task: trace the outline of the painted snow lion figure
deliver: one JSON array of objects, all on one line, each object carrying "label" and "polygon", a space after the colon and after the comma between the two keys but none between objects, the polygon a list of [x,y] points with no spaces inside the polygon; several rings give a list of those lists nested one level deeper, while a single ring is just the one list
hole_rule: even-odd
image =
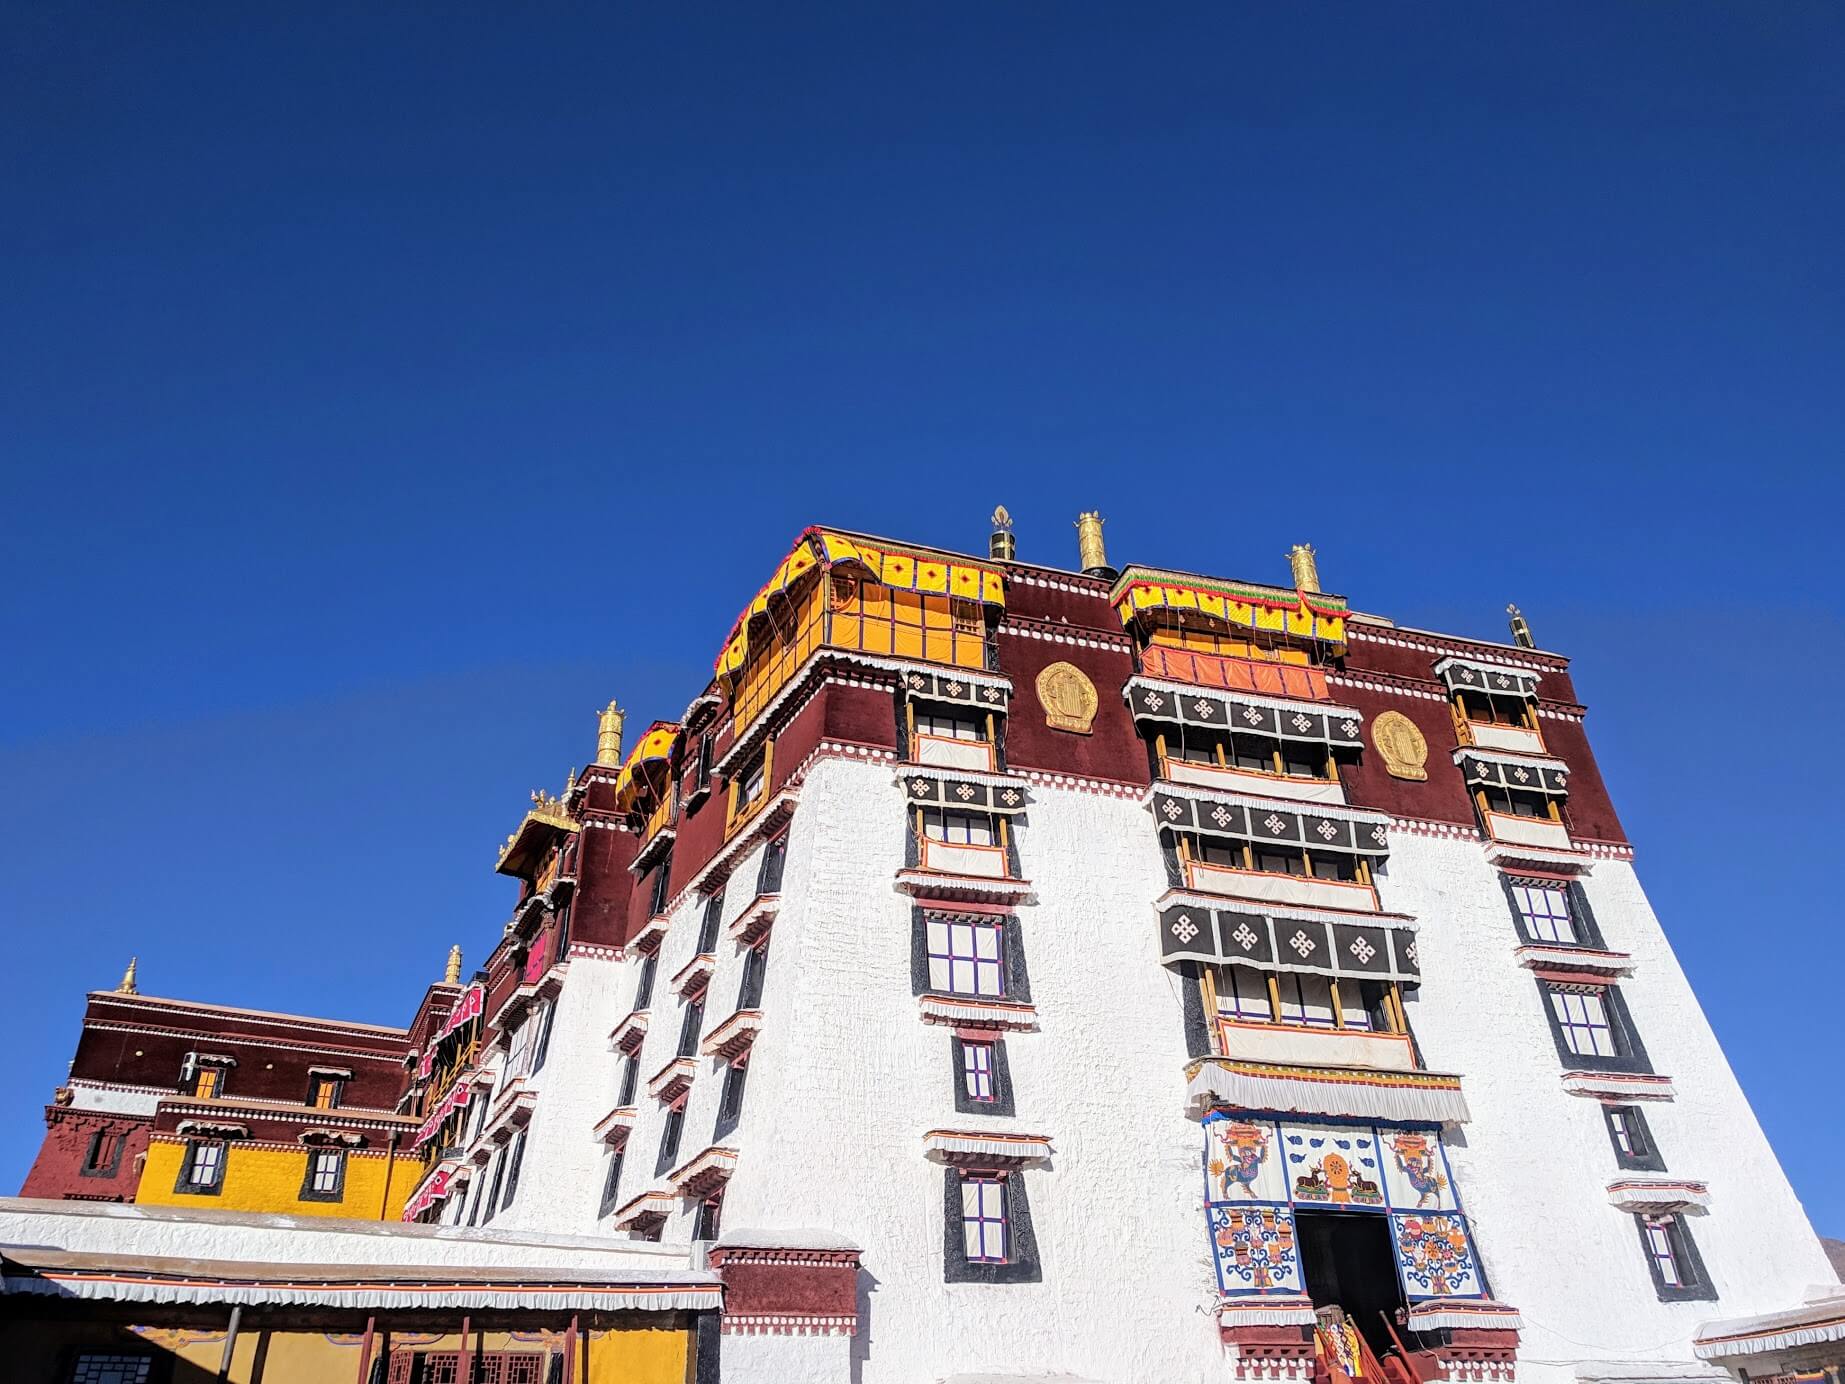
[{"label": "painted snow lion figure", "polygon": [[1417,1208],[1440,1204],[1441,1195],[1447,1184],[1446,1178],[1437,1168],[1438,1152],[1427,1137],[1415,1134],[1402,1134],[1390,1139],[1396,1165],[1418,1196]]},{"label": "painted snow lion figure", "polygon": [[1259,1125],[1226,1122],[1218,1127],[1219,1157],[1212,1160],[1209,1166],[1210,1173],[1218,1179],[1221,1195],[1227,1198],[1231,1196],[1233,1187],[1240,1188],[1246,1197],[1255,1198],[1254,1186],[1268,1154],[1269,1142],[1268,1132]]}]

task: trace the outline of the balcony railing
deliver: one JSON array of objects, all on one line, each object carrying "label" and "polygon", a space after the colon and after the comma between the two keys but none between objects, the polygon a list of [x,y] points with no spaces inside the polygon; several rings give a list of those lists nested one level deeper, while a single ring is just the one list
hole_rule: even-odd
[{"label": "balcony railing", "polygon": [[1414,1071],[1417,1065],[1408,1035],[1358,1029],[1267,1024],[1222,1020],[1219,1025],[1224,1056],[1240,1060],[1324,1068],[1350,1068],[1377,1071]]},{"label": "balcony railing", "polygon": [[1573,845],[1566,827],[1562,823],[1544,818],[1533,818],[1501,813],[1488,810],[1484,814],[1488,831],[1493,840],[1516,845],[1571,851]]},{"label": "balcony railing", "polygon": [[1321,879],[1308,876],[1250,870],[1195,861],[1186,861],[1188,887],[1201,892],[1272,903],[1367,912],[1379,912],[1379,903],[1373,887],[1363,883]]},{"label": "balcony railing", "polygon": [[1287,800],[1343,804],[1345,800],[1342,784],[1336,781],[1187,761],[1168,757],[1161,761],[1162,777],[1169,781],[1212,789]]}]

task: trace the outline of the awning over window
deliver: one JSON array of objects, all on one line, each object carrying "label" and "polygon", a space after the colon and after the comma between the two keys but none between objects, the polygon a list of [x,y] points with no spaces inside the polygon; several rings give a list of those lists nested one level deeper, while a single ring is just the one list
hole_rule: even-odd
[{"label": "awning over window", "polygon": [[657,764],[664,765],[669,759],[680,728],[672,722],[656,721],[636,744],[624,762],[616,784],[616,800],[623,811],[632,808],[632,800],[642,784],[641,774],[645,766]]},{"label": "awning over window", "polygon": [[1420,983],[1416,935],[1412,927],[1385,921],[1350,923],[1314,919],[1309,916],[1206,908],[1191,904],[1174,904],[1160,911],[1159,932],[1162,965],[1190,961],[1351,978]]},{"label": "awning over window", "polygon": [[1109,596],[1125,625],[1143,611],[1163,609],[1201,614],[1234,625],[1337,644],[1343,642],[1347,602],[1340,596],[1227,582],[1186,574],[1132,566],[1123,573]]},{"label": "awning over window", "polygon": [[1537,696],[1538,674],[1482,662],[1472,662],[1455,658],[1445,658],[1435,665],[1434,672],[1451,691],[1466,690],[1535,700]]},{"label": "awning over window", "polygon": [[903,673],[901,694],[914,700],[966,705],[999,713],[1006,712],[1009,699],[1009,684],[1005,679],[954,673],[937,674],[914,670]]},{"label": "awning over window", "polygon": [[1028,804],[1024,785],[998,776],[958,774],[925,768],[910,767],[903,770],[903,780],[909,800],[913,805],[1005,814],[1024,812]]},{"label": "awning over window", "polygon": [[1357,749],[1362,747],[1362,715],[1348,708],[1210,691],[1137,677],[1129,680],[1125,691],[1130,709],[1136,719],[1221,731],[1241,732],[1293,741]]},{"label": "awning over window", "polygon": [[1568,766],[1557,760],[1524,759],[1468,749],[1458,757],[1464,778],[1470,788],[1481,786],[1500,788],[1512,791],[1529,791],[1560,798],[1567,796]]},{"label": "awning over window", "polygon": [[1317,807],[1305,810],[1220,799],[1202,794],[1195,797],[1157,788],[1151,797],[1155,820],[1162,828],[1241,840],[1262,845],[1274,844],[1381,857],[1388,854],[1387,816],[1355,810]]},{"label": "awning over window", "polygon": [[899,590],[958,597],[998,606],[1004,606],[1004,575],[998,568],[960,558],[953,559],[855,538],[817,528],[808,528],[736,621],[714,665],[720,679],[735,673],[745,662],[758,620],[767,617],[771,599],[786,592],[816,566],[824,570],[851,563],[871,580]]}]

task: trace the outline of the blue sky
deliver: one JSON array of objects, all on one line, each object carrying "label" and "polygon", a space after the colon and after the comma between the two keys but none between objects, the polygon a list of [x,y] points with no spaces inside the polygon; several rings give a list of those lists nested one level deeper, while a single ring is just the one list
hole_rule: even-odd
[{"label": "blue sky", "polygon": [[1071,562],[1075,512],[1102,508],[1114,557],[1275,580],[1290,542],[1314,541],[1328,586],[1403,622],[1498,638],[1506,600],[1521,601],[1542,643],[1572,655],[1600,758],[1671,939],[1819,1230],[1845,1236],[1838,1139],[1834,868],[1844,819],[1826,774],[1845,674],[1838,589],[1845,214],[1845,13],[1825,4],[1278,7],[877,7],[877,13],[716,5],[656,14],[466,5],[380,15],[368,6],[77,9],[7,3],[0,59],[0,630],[0,913],[14,948],[1,985],[13,1058],[0,1072],[0,1187],[22,1178],[76,1034],[84,990],[113,984],[134,952],[150,992],[402,1023],[454,940],[480,960],[512,903],[490,863],[527,796],[594,752],[594,709],[616,695],[643,720],[684,707],[731,619],[800,526],[816,520],[976,547],[996,501],[1012,507],[1024,557]]}]

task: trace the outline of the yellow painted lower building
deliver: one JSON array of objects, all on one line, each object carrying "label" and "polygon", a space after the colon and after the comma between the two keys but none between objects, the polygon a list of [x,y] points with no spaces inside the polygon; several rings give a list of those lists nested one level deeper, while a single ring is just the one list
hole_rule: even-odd
[{"label": "yellow painted lower building", "polygon": [[150,1140],[135,1198],[136,1205],[213,1208],[222,1210],[395,1221],[425,1170],[420,1158],[387,1150],[347,1149],[236,1140],[202,1140],[157,1133]]}]

